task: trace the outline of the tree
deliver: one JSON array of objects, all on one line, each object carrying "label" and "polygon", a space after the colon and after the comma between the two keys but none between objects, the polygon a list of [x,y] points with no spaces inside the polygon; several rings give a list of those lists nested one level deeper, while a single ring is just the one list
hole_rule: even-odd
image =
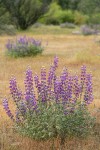
[{"label": "tree", "polygon": [[69,0],[58,0],[58,4],[64,9],[68,8],[66,9],[68,9],[69,5]]},{"label": "tree", "polygon": [[86,14],[93,15],[91,14],[96,13],[100,12],[100,0],[81,0],[78,6],[79,10]]},{"label": "tree", "polygon": [[5,24],[11,24],[11,20],[9,12],[7,12],[7,11],[1,2],[0,0],[0,26],[3,26]]},{"label": "tree", "polygon": [[1,1],[3,5],[10,14],[13,21],[17,28],[23,29],[23,30],[27,29],[30,25],[34,24],[43,14],[47,11],[49,4],[52,0],[1,0]]},{"label": "tree", "polygon": [[80,1],[81,0],[58,0],[58,4],[64,9],[69,9],[76,10],[78,5]]}]

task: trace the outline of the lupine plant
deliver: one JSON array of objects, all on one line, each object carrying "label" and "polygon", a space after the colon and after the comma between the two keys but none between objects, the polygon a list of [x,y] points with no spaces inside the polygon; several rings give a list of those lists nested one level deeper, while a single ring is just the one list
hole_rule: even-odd
[{"label": "lupine plant", "polygon": [[16,110],[15,115],[13,115],[10,109],[8,104],[8,100],[5,98],[3,101],[3,106],[7,114],[16,125],[16,129],[21,133],[37,140],[45,140],[51,138],[55,138],[59,137],[61,140],[61,144],[63,144],[65,140],[66,137],[73,136],[83,137],[87,135],[91,131],[93,124],[94,120],[88,111],[88,105],[93,102],[92,80],[92,75],[87,73],[86,68],[86,66],[82,66],[81,69],[81,73],[78,77],[78,75],[72,75],[68,72],[67,68],[64,68],[60,76],[57,76],[56,71],[56,70],[58,66],[58,57],[54,57],[54,61],[52,65],[51,65],[48,73],[46,72],[46,68],[44,67],[41,68],[41,73],[40,78],[36,73],[33,78],[32,70],[28,67],[26,71],[25,82],[24,80],[25,86],[25,92],[23,93],[18,87],[17,82],[15,78],[11,78],[10,81],[10,92],[12,96],[12,98],[16,105]]},{"label": "lupine plant", "polygon": [[25,36],[20,37],[16,38],[16,41],[10,40],[9,39],[6,45],[7,50],[7,54],[12,56],[15,57],[21,57],[30,56],[34,56],[40,53],[41,54],[43,50],[43,48],[41,44],[41,41],[40,40],[36,40],[33,38],[28,38]]},{"label": "lupine plant", "polygon": [[84,24],[81,28],[81,31],[83,35],[89,35],[96,34],[96,30],[95,30],[89,26],[85,25]]}]

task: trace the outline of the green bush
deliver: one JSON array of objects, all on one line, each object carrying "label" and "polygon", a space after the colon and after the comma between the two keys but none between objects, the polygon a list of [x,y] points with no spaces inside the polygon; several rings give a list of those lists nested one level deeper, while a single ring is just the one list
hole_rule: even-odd
[{"label": "green bush", "polygon": [[25,84],[25,90],[26,91],[22,92],[17,85],[17,82],[15,78],[11,78],[10,81],[10,87],[9,85],[11,96],[12,94],[13,101],[16,105],[16,109],[15,114],[12,114],[12,112],[9,107],[8,100],[5,98],[3,101],[3,106],[7,114],[10,118],[10,119],[14,121],[15,125],[15,127],[19,133],[21,133],[26,136],[30,137],[36,140],[46,140],[50,139],[59,138],[61,141],[61,145],[63,145],[66,138],[67,137],[85,137],[90,134],[92,130],[91,130],[94,124],[94,117],[89,113],[88,108],[89,104],[91,104],[93,100],[92,77],[92,75],[87,73],[86,68],[86,66],[82,66],[81,69],[81,73],[78,77],[75,73],[75,75],[71,75],[65,67],[59,77],[56,73],[56,70],[58,66],[58,57],[55,57],[53,63],[50,67],[49,71],[47,73],[45,67],[42,67],[41,70],[40,77],[36,74],[33,79],[33,74],[31,69],[28,67],[27,71],[26,69],[24,84]]},{"label": "green bush", "polygon": [[62,9],[58,4],[54,2],[55,3],[52,3],[49,10],[43,17],[43,18],[39,20],[41,22],[47,24],[54,24],[55,25],[66,22],[74,22],[74,13],[70,10],[62,10]]},{"label": "green bush", "polygon": [[95,25],[100,24],[100,13],[96,13],[92,15],[89,19],[89,23],[92,24],[97,24]]},{"label": "green bush", "polygon": [[7,54],[13,57],[21,57],[30,56],[34,56],[38,54],[42,53],[43,49],[43,47],[41,45],[41,41],[37,40],[36,40],[33,38],[26,38],[26,36],[22,37],[20,37],[15,40],[17,41],[13,41],[9,40],[8,41],[6,45],[7,50]]},{"label": "green bush", "polygon": [[74,22],[74,12],[73,12],[70,10],[65,10],[63,11],[62,9],[62,13],[60,17],[62,23],[67,22]]},{"label": "green bush", "polygon": [[76,27],[75,24],[67,22],[60,24],[60,27],[63,28],[68,28],[72,29]]},{"label": "green bush", "polygon": [[[77,108],[74,112],[74,114],[72,110],[72,113],[67,111],[68,115],[65,115],[64,112],[63,108],[63,104],[58,104],[54,102],[52,104],[52,101],[49,105],[41,103],[38,104],[38,106],[40,113],[37,113],[39,114],[33,113],[31,116],[30,113],[27,113],[26,117],[26,121],[24,123],[24,127],[23,125],[19,126],[17,126],[17,130],[24,135],[32,138],[38,140],[46,140],[52,138],[56,138],[58,137],[62,139],[60,140],[64,140],[67,137],[73,137],[71,136],[82,137],[86,137],[89,133],[90,135],[91,128],[92,130],[94,120],[89,113],[86,107],[81,105],[77,104]],[[70,106],[71,108],[71,105]]]},{"label": "green bush", "polygon": [[16,34],[16,30],[14,26],[5,24],[6,25],[3,24],[1,25],[0,26],[0,35],[6,34],[9,35],[15,35]]},{"label": "green bush", "polygon": [[78,25],[86,24],[88,22],[89,18],[89,16],[87,15],[85,15],[77,11],[75,11],[74,23]]}]

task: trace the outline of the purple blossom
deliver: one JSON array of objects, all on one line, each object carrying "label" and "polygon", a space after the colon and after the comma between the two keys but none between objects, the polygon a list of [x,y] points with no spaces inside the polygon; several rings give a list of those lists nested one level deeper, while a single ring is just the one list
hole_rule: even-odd
[{"label": "purple blossom", "polygon": [[60,78],[57,78],[54,83],[54,89],[55,99],[57,103],[61,100],[61,93],[60,95],[61,91],[61,83],[59,79]]},{"label": "purple blossom", "polygon": [[93,96],[92,85],[92,75],[91,74],[87,74],[86,77],[85,86],[85,90],[84,99],[86,103],[86,104],[90,104],[93,100]]},{"label": "purple blossom", "polygon": [[79,79],[77,75],[75,77],[74,75],[74,80],[73,87],[74,85],[73,90],[73,91],[75,98],[74,96],[74,100],[75,102],[78,98],[79,100],[80,92],[80,88]]},{"label": "purple blossom", "polygon": [[[34,76],[34,80],[36,88],[39,88],[39,78],[37,74]],[[38,90],[39,92],[39,89]]]},{"label": "purple blossom", "polygon": [[45,82],[46,80],[46,71],[45,67],[42,67],[41,70],[41,81]]},{"label": "purple blossom", "polygon": [[55,72],[58,66],[58,57],[56,56],[54,57],[54,61],[53,65],[50,66],[49,74],[48,75],[48,79],[47,80],[49,89],[51,89],[52,85],[56,79],[56,75]]},{"label": "purple blossom", "polygon": [[66,68],[64,68],[62,73],[60,77],[61,78],[61,82],[64,84],[66,84],[66,81],[68,77],[68,72]]},{"label": "purple blossom", "polygon": [[80,82],[81,86],[80,89],[81,87],[80,91],[81,89],[81,93],[84,87],[85,80],[86,76],[86,66],[82,66],[81,69],[81,84]]},{"label": "purple blossom", "polygon": [[34,109],[35,106],[36,108],[36,99],[33,86],[33,82],[32,71],[29,67],[26,71],[26,78],[24,84],[25,82],[25,96],[26,104],[29,110],[30,109]]},{"label": "purple blossom", "polygon": [[14,121],[14,117],[9,108],[8,101],[6,98],[3,100],[3,106],[7,114],[11,119],[12,120]]},{"label": "purple blossom", "polygon": [[7,42],[6,47],[9,51],[12,50],[13,45],[11,41],[12,40],[8,40],[8,44]]},{"label": "purple blossom", "polygon": [[69,75],[68,80],[67,93],[67,95],[66,100],[71,101],[73,89],[73,78],[74,77],[70,76]]},{"label": "purple blossom", "polygon": [[12,53],[16,53],[16,54],[24,56],[29,55],[30,55],[30,53],[34,54],[34,55],[38,53],[41,53],[43,49],[43,47],[41,45],[41,41],[40,40],[36,40],[33,38],[28,38],[25,36],[21,36],[23,37],[18,37],[17,36],[16,41],[10,40],[9,39],[6,45],[6,47],[9,53],[10,51],[11,55]]},{"label": "purple blossom", "polygon": [[[83,99],[82,103],[83,102],[84,102],[88,105],[89,104],[93,101],[92,79],[92,77],[91,75],[86,73],[86,66],[82,66],[81,69],[81,77],[77,76],[78,75],[73,76],[69,74],[67,69],[65,67],[63,70],[60,76],[57,77],[56,74],[56,70],[58,66],[58,58],[56,57],[55,56],[53,65],[51,66],[50,67],[48,75],[47,77],[46,70],[44,67],[41,68],[40,77],[36,74],[34,77],[34,81],[33,82],[33,77],[32,70],[28,67],[27,71],[26,69],[25,80],[25,93],[23,94],[19,89],[15,78],[11,78],[10,83],[10,92],[14,101],[15,102],[17,106],[16,115],[16,121],[19,122],[24,120],[26,116],[25,116],[29,111],[32,115],[33,112],[36,113],[39,107],[38,108],[38,104],[39,102],[46,103],[48,108],[49,101],[58,103],[57,104],[61,103],[63,105],[64,113],[65,114],[69,114],[74,112],[75,108],[76,105],[79,100],[80,102],[82,97]],[[14,118],[10,110],[8,105],[8,101],[5,99],[4,98],[3,105],[5,110],[9,117],[12,119]]]},{"label": "purple blossom", "polygon": [[58,66],[58,57],[56,55],[54,58],[54,68],[56,69]]},{"label": "purple blossom", "polygon": [[15,78],[11,78],[10,81],[10,87],[9,85],[10,89],[10,92],[15,103],[18,104],[18,102],[22,100],[23,98],[22,92],[18,89],[16,79]]},{"label": "purple blossom", "polygon": [[47,80],[49,88],[51,89],[53,82],[55,74],[55,71],[54,66],[51,66],[49,71],[48,80]]}]

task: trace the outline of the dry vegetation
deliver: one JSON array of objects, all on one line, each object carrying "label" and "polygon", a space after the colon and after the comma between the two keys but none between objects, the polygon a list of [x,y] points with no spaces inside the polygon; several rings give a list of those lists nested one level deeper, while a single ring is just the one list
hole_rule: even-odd
[{"label": "dry vegetation", "polygon": [[[79,73],[81,64],[86,64],[89,72],[90,71],[91,71],[93,75],[94,98],[94,102],[91,106],[92,111],[94,109],[93,113],[96,117],[96,121],[95,132],[92,136],[87,139],[81,140],[83,139],[67,139],[66,142],[65,149],[68,150],[99,150],[100,130],[99,132],[100,126],[100,73],[100,42],[98,43],[95,42],[95,38],[94,36],[90,36],[84,37],[86,36],[66,35],[32,35],[31,33],[27,33],[28,36],[33,36],[38,39],[42,40],[45,47],[45,49],[42,55],[34,57],[20,58],[15,59],[5,56],[5,48],[4,46],[8,38],[15,38],[13,37],[4,36],[0,37],[0,150],[47,150],[54,149],[50,148],[52,144],[52,142],[51,141],[43,142],[38,142],[24,137],[24,138],[19,135],[13,131],[12,126],[12,124],[9,119],[6,115],[2,107],[2,98],[6,96],[10,99],[9,90],[9,80],[12,75],[14,75],[17,79],[19,85],[24,91],[24,73],[27,67],[27,66],[31,66],[32,69],[35,74],[35,72],[40,73],[40,70],[41,66],[45,66],[47,69],[52,62],[52,61],[55,54],[59,57],[59,63],[60,63],[58,71],[59,73],[65,65],[72,73],[78,72],[76,73]],[[55,140],[55,146],[57,147],[56,150],[60,150],[59,147],[59,140]],[[12,102],[10,101],[11,105],[10,105],[13,110],[14,108]]]}]

